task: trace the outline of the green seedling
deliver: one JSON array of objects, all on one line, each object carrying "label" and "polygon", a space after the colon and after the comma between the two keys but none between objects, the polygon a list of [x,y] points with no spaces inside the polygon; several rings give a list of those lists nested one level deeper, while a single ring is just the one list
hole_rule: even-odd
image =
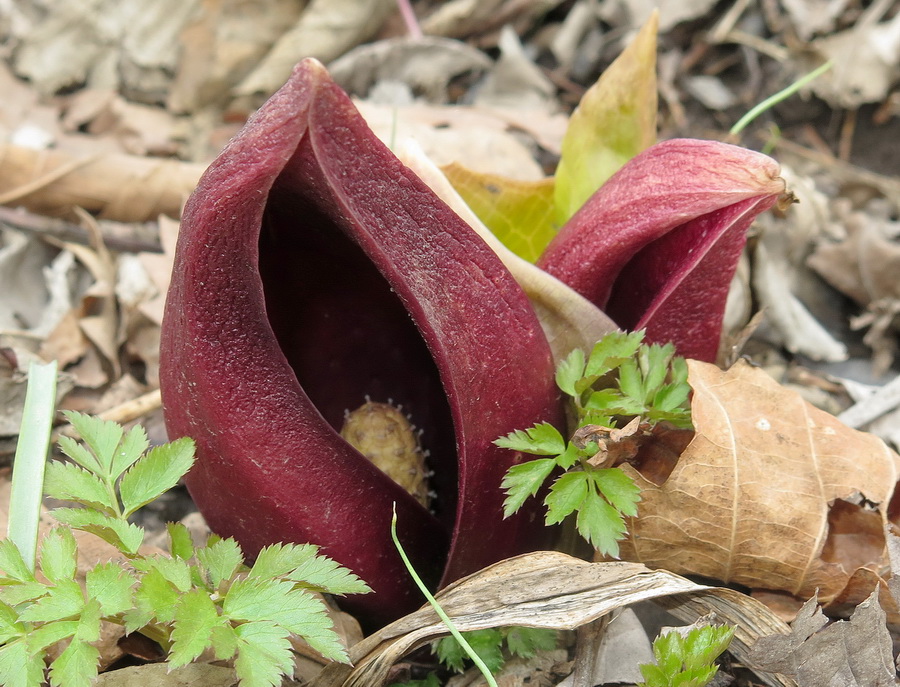
[{"label": "green seedling", "polygon": [[692,629],[685,637],[675,631],[671,631],[657,638],[653,644],[653,650],[657,663],[639,666],[644,680],[638,687],[704,687],[713,679],[718,669],[714,661],[729,647],[735,628],[723,626],[707,626]]},{"label": "green seedling", "polygon": [[547,423],[538,424],[526,430],[519,430],[496,440],[498,446],[546,457],[522,463],[509,469],[502,483],[507,495],[504,505],[504,517],[514,514],[529,497],[535,496],[551,475],[556,475],[544,500],[547,509],[545,521],[547,525],[558,524],[574,513],[578,532],[603,555],[618,556],[618,542],[627,533],[624,517],[636,515],[641,492],[629,477],[617,467],[606,467],[598,437],[603,431],[635,427],[637,432],[646,432],[661,421],[680,428],[691,428],[686,360],[674,355],[674,346],[643,345],[643,332],[616,332],[609,334],[596,344],[587,358],[578,348],[559,364],[556,374],[557,386],[572,399],[577,420],[577,429],[572,439],[566,440],[557,429]]},{"label": "green seedling", "polygon": [[[189,531],[182,524],[168,524],[170,555],[141,553],[145,530],[127,521],[130,515],[174,486],[194,462],[194,445],[188,438],[150,449],[145,431],[139,426],[125,433],[119,425],[76,413],[65,414],[84,442],[63,438],[59,444],[72,462],[53,461],[47,465],[45,491],[51,497],[78,503],[83,507],[57,509],[52,513],[60,523],[42,539],[37,573],[29,567],[18,542],[8,539],[0,544],[0,684],[10,687],[37,687],[45,681],[45,660],[51,647],[63,641],[68,644],[49,666],[49,683],[55,687],[88,687],[98,671],[99,652],[93,643],[99,639],[102,620],[123,625],[127,632],[139,632],[158,642],[167,653],[170,668],[184,666],[209,650],[217,660],[231,660],[243,687],[273,687],[294,670],[290,638],[301,638],[327,658],[346,662],[347,656],[318,593],[353,594],[369,592],[366,584],[309,545],[277,544],[262,549],[252,566],[245,565],[242,551],[234,540],[211,536],[204,546],[194,547]],[[110,543],[121,555],[87,570],[83,586],[77,582],[77,530],[91,533]]]}]

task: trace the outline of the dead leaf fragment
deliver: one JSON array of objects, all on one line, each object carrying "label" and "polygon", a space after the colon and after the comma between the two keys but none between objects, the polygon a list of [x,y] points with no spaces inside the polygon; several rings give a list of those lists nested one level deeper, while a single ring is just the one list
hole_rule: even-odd
[{"label": "dead leaf fragment", "polygon": [[799,687],[885,687],[898,684],[893,660],[891,635],[886,626],[886,617],[877,600],[877,591],[873,591],[869,598],[858,606],[849,621],[838,621],[822,629],[828,622],[813,597],[803,607],[792,625],[792,635],[764,637],[753,647],[750,656],[750,665],[796,677]]},{"label": "dead leaf fragment", "polygon": [[884,537],[874,529],[887,523],[887,507],[900,475],[900,457],[874,436],[849,429],[832,416],[809,405],[797,393],[781,387],[762,371],[742,361],[726,372],[708,364],[689,360],[689,381],[694,391],[692,412],[696,433],[666,481],[658,486],[627,465],[622,468],[634,477],[643,492],[638,516],[630,525],[630,538],[622,543],[622,557],[658,568],[746,585],[752,588],[780,589],[805,598],[820,590],[820,598],[827,603],[839,596],[859,567],[875,571],[886,567]]}]

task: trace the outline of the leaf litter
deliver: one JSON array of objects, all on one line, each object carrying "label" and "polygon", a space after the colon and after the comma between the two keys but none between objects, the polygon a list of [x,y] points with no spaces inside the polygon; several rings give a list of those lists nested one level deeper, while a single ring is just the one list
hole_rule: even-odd
[{"label": "leaf litter", "polygon": [[[829,583],[819,597],[827,602],[829,594],[833,597],[832,608],[837,608],[838,602],[863,602],[858,615],[844,626],[836,623],[812,633],[809,629],[816,625],[815,615],[808,609],[803,612],[813,619],[795,623],[803,626],[788,636],[786,627],[773,625],[760,634],[771,633],[775,627],[782,636],[773,638],[784,654],[786,645],[798,656],[812,656],[817,653],[832,655],[834,661],[826,666],[797,665],[797,660],[764,665],[770,670],[796,671],[797,684],[821,685],[825,675],[837,676],[831,684],[880,684],[890,666],[883,622],[875,609],[878,602],[868,597],[873,586],[882,583],[888,570],[884,552],[885,539],[882,530],[886,516],[886,507],[896,481],[894,457],[880,461],[872,457],[882,455],[874,445],[858,443],[860,435],[848,435],[835,428],[850,446],[867,446],[858,450],[858,465],[848,464],[835,457],[809,474],[822,478],[827,468],[838,476],[833,479],[834,495],[830,501],[823,491],[816,500],[815,518],[807,517],[821,534],[823,528],[833,535],[818,554],[811,544],[805,549],[811,578],[814,570]],[[195,112],[214,103],[226,103],[241,87],[248,92],[267,79],[276,87],[281,82],[274,58],[262,64],[262,54],[291,26],[299,26],[297,3],[280,3],[277,18],[249,21],[230,10],[220,13],[215,20],[209,15],[195,15],[189,20],[185,14],[172,14],[143,38],[164,36],[163,49],[144,65],[137,65],[138,48],[148,48],[150,41],[125,41],[114,49],[104,43],[98,52],[81,54],[78,60],[61,60],[55,65],[42,65],[37,61],[44,38],[29,34],[38,26],[32,19],[17,26],[26,31],[15,36],[24,48],[17,54],[19,74],[30,74],[38,91],[51,92],[59,83],[86,84],[126,93],[135,100],[166,105],[170,113]],[[48,200],[40,200],[40,194],[24,196],[24,200],[35,209],[58,212],[61,203],[72,203],[73,195],[86,183],[78,172],[92,172],[95,177],[116,180],[106,205],[91,206],[92,212],[107,208],[107,214],[129,220],[146,219],[154,220],[161,211],[177,217],[180,201],[203,167],[204,156],[197,156],[198,164],[181,166],[149,158],[106,157],[104,161],[83,161],[78,157],[100,145],[100,130],[110,138],[102,142],[104,154],[107,150],[146,152],[214,150],[218,147],[204,139],[224,141],[228,127],[221,124],[201,124],[202,116],[196,119],[203,142],[192,141],[187,145],[180,138],[184,123],[150,116],[153,121],[143,118],[131,104],[123,109],[107,110],[103,116],[76,121],[73,108],[79,104],[73,97],[65,111],[33,96],[34,90],[22,86],[24,82],[12,78],[10,88],[17,88],[18,96],[6,99],[0,127],[4,134],[4,154],[0,172],[5,172],[8,161],[18,155],[28,166],[41,159],[54,161],[57,169],[68,164],[70,173],[61,175],[59,185],[49,182],[38,185],[57,192]],[[826,232],[802,239],[799,254],[810,247],[815,248],[808,264],[857,303],[858,325],[874,333],[867,342],[877,351],[880,369],[888,369],[896,347],[897,330],[896,299],[893,263],[897,235],[891,228],[898,208],[889,209],[887,216],[881,215],[864,202],[856,202],[852,207],[837,200],[825,200]],[[165,288],[165,258],[155,254],[142,256],[157,290],[156,295],[120,299],[119,273],[113,274],[99,251],[82,247],[73,252],[44,251],[49,257],[41,264],[48,265],[51,257],[80,254],[86,264],[93,262],[95,269],[104,275],[100,288],[89,296],[91,305],[99,305],[105,320],[87,326],[95,341],[86,336],[80,320],[96,310],[83,305],[56,307],[56,315],[50,315],[54,308],[32,309],[29,322],[36,316],[45,322],[57,317],[59,310],[65,311],[66,326],[60,325],[54,342],[78,365],[70,368],[82,390],[98,382],[115,383],[116,365],[125,370],[129,359],[148,366],[142,382],[124,394],[136,394],[155,385],[153,354],[155,346],[153,332],[158,316],[159,295]],[[832,102],[855,107],[863,102],[883,102],[896,79],[898,59],[896,48],[897,14],[885,9],[886,3],[873,3],[872,9],[854,24],[844,2],[827,3],[826,11],[810,13],[808,3],[786,2],[787,23],[824,55],[836,58],[844,68],[835,70],[834,78],[815,84],[812,90]],[[449,11],[467,7],[463,1],[447,4],[425,19],[446,17],[443,32],[458,35],[481,34],[482,45],[496,44],[496,29],[482,20],[473,21],[474,14],[461,13],[455,21]],[[593,9],[595,23],[600,16],[609,26],[637,28],[644,16],[639,3],[604,2],[600,11]],[[498,118],[497,130],[518,135],[521,130],[549,128],[544,124],[533,126],[528,117],[518,114]],[[33,342],[3,328],[2,342],[4,346],[15,340],[21,351],[19,364],[10,366],[11,379],[24,368],[25,352],[38,350]],[[663,13],[661,30],[666,33],[679,23],[708,11],[697,5],[682,5],[682,15],[672,14],[672,8]],[[534,27],[537,14],[534,8],[524,11],[506,7],[515,3],[473,3],[485,7],[502,8],[508,17],[520,20],[521,25]],[[156,171],[156,188],[141,181],[122,185],[123,171],[133,165]],[[845,175],[837,191],[842,192],[869,179],[877,193],[889,188],[890,179]],[[861,667],[840,647],[858,640],[874,652],[866,665]],[[816,174],[815,185],[833,195],[832,182],[809,164],[809,158],[797,157],[797,164],[801,174]],[[431,126],[467,128],[462,111],[458,115],[446,112],[431,117]],[[50,164],[41,174],[18,178],[1,175],[3,191],[37,180],[54,167]],[[68,268],[59,257],[57,287],[72,280],[72,269],[88,275],[75,259]],[[799,265],[794,254],[784,263],[785,249],[779,246],[775,255],[778,277]],[[575,33],[583,41],[568,53],[584,60],[586,40],[593,35],[590,21]],[[791,581],[783,586],[804,589],[810,595],[812,582],[797,573],[797,567],[784,578]],[[108,81],[110,72],[103,72],[101,56],[107,59],[114,54],[120,66],[119,81]],[[531,140],[539,142],[539,148],[558,152],[559,139],[533,132]],[[52,46],[56,49],[75,44],[74,31],[61,31]],[[311,26],[324,3],[311,3],[304,12],[306,25]],[[771,580],[763,580],[765,570],[748,573],[753,583],[769,589],[773,586]],[[779,29],[772,18],[763,16],[762,21],[775,29],[768,38],[773,46],[780,39]],[[690,92],[688,79],[673,87],[686,89],[685,104],[703,94]],[[55,141],[62,154],[36,153],[34,146],[50,146]],[[112,315],[108,303],[114,303],[117,309],[128,305],[127,326],[119,313]],[[780,401],[793,410],[786,416],[793,417],[800,415],[796,399]],[[32,269],[36,293],[46,292],[41,278],[36,278],[37,269]],[[693,454],[685,453],[674,468],[691,464]],[[771,477],[764,474],[758,485],[760,491],[772,485]],[[606,35],[607,52],[617,50],[615,37]],[[797,472],[808,471],[811,464],[808,451]],[[896,436],[896,421],[888,420],[887,436]],[[101,397],[100,393],[80,400],[89,407]],[[747,501],[759,508],[763,495],[754,494]],[[529,608],[532,618],[544,602],[535,600]],[[173,54],[183,56],[173,72],[170,59]],[[24,150],[12,147],[11,140],[33,146]],[[757,564],[761,556],[752,552],[743,557]],[[240,113],[247,106],[235,100],[232,111]],[[167,190],[176,178],[184,180],[172,193]],[[668,483],[663,472],[654,477],[663,487]],[[836,335],[832,323],[824,321],[828,335]],[[83,291],[73,289],[73,304],[82,297]],[[770,69],[765,76],[770,82],[780,77]],[[881,602],[890,611],[892,601],[882,594]],[[707,70],[716,79],[722,73],[710,65]],[[712,547],[704,552],[719,551],[719,570],[722,564],[721,548]],[[871,476],[859,474],[874,464],[876,468]],[[73,113],[66,126],[61,126],[65,112]],[[838,333],[835,338],[842,344],[848,343],[845,335]],[[663,120],[661,126],[664,134],[673,124]],[[865,60],[868,67],[862,70],[854,60]],[[143,319],[137,325],[131,316],[138,312]],[[822,639],[816,639],[834,627],[841,627]],[[759,16],[748,10],[741,10],[749,16],[758,21]],[[247,38],[235,34],[237,27],[247,32]],[[793,684],[789,678],[769,684]],[[851,346],[848,352],[855,357],[862,355]],[[834,231],[835,227],[846,228],[846,236]],[[836,162],[831,170],[848,170]],[[162,197],[168,200],[163,204],[149,202]],[[806,427],[801,423],[788,421],[786,425]],[[458,159],[467,164],[466,150]],[[877,475],[882,481],[880,489],[874,484]],[[770,535],[768,542],[785,543]],[[810,306],[814,318],[822,312]],[[857,672],[846,678],[848,666]],[[175,77],[173,91],[166,81]],[[753,59],[747,59],[748,70],[752,71]],[[463,147],[467,144],[451,143],[451,147]],[[808,19],[814,15],[819,20],[816,24]],[[840,279],[848,279],[847,284],[837,285]],[[682,78],[686,58],[682,54]],[[745,21],[739,28],[753,27]],[[533,49],[533,44],[526,41],[526,49]],[[777,294],[768,301],[777,304]],[[825,371],[841,369],[822,366]],[[789,155],[788,140],[783,149]],[[803,413],[813,412],[804,405]],[[808,305],[802,293],[799,300]],[[847,386],[859,383],[851,379]],[[662,57],[678,54],[676,50]],[[118,285],[110,291],[111,282]],[[176,45],[184,50],[171,50]],[[859,80],[866,74],[865,84]],[[893,540],[888,536],[889,549]],[[890,434],[892,422],[895,434]],[[785,488],[779,480],[779,490]],[[128,354],[120,361],[123,351]],[[588,5],[579,1],[578,7]],[[10,292],[4,291],[6,301]]]}]

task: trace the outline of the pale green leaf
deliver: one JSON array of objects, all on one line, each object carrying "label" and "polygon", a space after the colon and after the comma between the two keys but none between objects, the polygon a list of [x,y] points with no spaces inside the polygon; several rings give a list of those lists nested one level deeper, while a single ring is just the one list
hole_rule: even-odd
[{"label": "pale green leaf", "polygon": [[588,476],[582,471],[565,473],[554,482],[545,500],[547,508],[546,524],[550,525],[560,523],[571,513],[581,507],[588,493]]},{"label": "pale green leaf", "polygon": [[281,684],[282,676],[292,673],[293,667],[293,658],[287,630],[275,624],[266,622],[250,622],[239,626],[234,630],[238,637],[238,648],[235,669],[243,687],[274,687]]},{"label": "pale green leaf", "polygon": [[17,583],[17,582],[0,584],[0,600],[14,607],[22,603],[35,600],[45,595],[49,592],[50,587],[38,581]]},{"label": "pale green leaf", "polygon": [[9,539],[2,539],[0,542],[0,569],[5,573],[7,577],[20,581],[34,581],[34,576],[24,561],[21,554],[13,541]]},{"label": "pale green leaf", "polygon": [[118,487],[126,515],[129,515],[176,485],[181,477],[189,471],[194,461],[194,443],[190,438],[184,437],[167,444],[153,448],[124,474]]},{"label": "pale green leaf", "polygon": [[478,217],[506,247],[529,262],[535,262],[548,244],[556,234],[557,228],[554,224],[555,205],[554,179],[548,178],[534,181],[514,179],[493,174],[474,171],[455,162],[442,168],[443,173],[466,203]]},{"label": "pale green leaf", "polygon": [[100,476],[104,476],[105,474],[102,466],[95,456],[82,444],[67,436],[60,436],[58,443],[62,452],[76,463],[91,473]]},{"label": "pale green leaf", "polygon": [[139,570],[144,571],[156,570],[181,592],[187,592],[192,586],[191,567],[185,560],[159,555],[154,555],[135,560],[131,563]]},{"label": "pale green leaf", "polygon": [[234,655],[237,650],[238,642],[238,638],[234,628],[228,622],[224,622],[213,627],[210,636],[210,640],[215,656],[219,660],[230,660]]},{"label": "pale green leaf", "polygon": [[110,616],[122,613],[131,608],[133,604],[132,597],[137,580],[130,573],[114,562],[101,563],[86,573],[86,586],[88,598],[98,601],[103,615]]},{"label": "pale green leaf", "polygon": [[[123,430],[121,426],[114,422],[72,411],[65,411],[64,414],[82,438],[84,443],[96,459],[96,467],[92,468],[90,464],[81,464],[86,468],[104,476],[116,477],[110,473],[114,462],[116,450],[122,440]],[[75,462],[80,462],[78,458],[66,452]],[[63,443],[62,437],[59,443]]]},{"label": "pale green leaf", "polygon": [[163,575],[158,569],[153,568],[144,574],[137,589],[134,594],[134,607],[124,614],[126,632],[133,632],[145,626],[155,619],[162,623],[171,622],[174,618],[174,611],[181,594]]},{"label": "pale green leaf", "polygon": [[582,97],[581,102],[572,115],[562,142],[560,162],[555,176],[555,221],[561,227],[622,165],[656,141],[657,96],[656,73],[656,49],[657,17],[654,13],[631,43]]},{"label": "pale green leaf", "polygon": [[[481,659],[491,673],[497,672],[502,668],[504,661],[502,650],[502,635],[499,629],[492,628],[461,633],[474,651]],[[452,637],[448,639],[455,641]]]},{"label": "pale green leaf", "polygon": [[705,626],[692,629],[683,640],[684,666],[688,670],[693,670],[711,665],[729,646],[734,634],[735,628],[726,626]]},{"label": "pale green leaf", "polygon": [[14,608],[0,601],[0,646],[13,638],[20,636],[25,632],[25,626],[19,622],[19,618],[18,614]]},{"label": "pale green leaf", "polygon": [[230,538],[220,540],[208,546],[197,549],[196,554],[198,560],[204,567],[208,573],[213,588],[217,588],[222,582],[229,580],[243,563],[243,554],[239,545],[235,540]]},{"label": "pale green leaf", "polygon": [[229,619],[273,622],[302,637],[314,648],[328,658],[341,661],[347,661],[346,653],[333,630],[333,624],[322,601],[306,591],[294,588],[292,583],[280,580],[267,580],[259,578],[248,578],[236,580],[226,595],[223,604],[223,612]]},{"label": "pale green leaf", "polygon": [[371,592],[369,586],[357,576],[328,557],[322,556],[311,556],[301,563],[291,572],[287,574],[287,578],[310,590],[337,595],[354,594],[363,594]]},{"label": "pale green leaf", "polygon": [[7,687],[41,687],[44,679],[44,663],[42,654],[29,652],[25,640],[17,640],[0,647],[0,685]]},{"label": "pale green leaf", "polygon": [[59,580],[57,584],[49,589],[49,593],[21,611],[20,620],[27,622],[50,622],[74,617],[80,614],[84,607],[85,603],[81,588],[73,578],[68,580]]},{"label": "pale green leaf", "polygon": [[175,610],[174,628],[171,635],[172,645],[169,661],[170,666],[175,667],[184,665],[194,660],[211,644],[213,628],[226,622],[218,615],[218,610],[206,591],[201,589],[193,589],[184,594],[179,601]]},{"label": "pale green leaf", "polygon": [[126,553],[135,554],[143,541],[144,529],[120,519],[86,508],[59,508],[52,511],[53,516],[60,522],[66,524],[74,528],[92,533]]},{"label": "pale green leaf", "polygon": [[618,331],[609,333],[595,344],[587,361],[585,374],[592,376],[601,376],[618,367],[636,354],[640,347],[645,333],[641,331],[627,333]]},{"label": "pale green leaf", "polygon": [[51,583],[57,584],[61,581],[70,581],[74,578],[77,565],[77,545],[71,530],[64,527],[57,527],[50,530],[44,537],[41,544],[40,562],[42,572]]},{"label": "pale green leaf", "polygon": [[149,443],[145,429],[141,425],[136,425],[126,434],[116,449],[110,471],[113,479],[117,479],[140,458],[149,447]]},{"label": "pale green leaf", "polygon": [[562,391],[570,396],[574,397],[578,396],[580,392],[576,389],[576,384],[584,375],[586,362],[584,352],[579,348],[575,348],[569,354],[558,366],[555,377],[557,385]]},{"label": "pale green leaf", "polygon": [[100,637],[101,616],[100,603],[95,599],[88,599],[77,621],[78,625],[74,638],[84,642],[94,642],[98,641]]},{"label": "pale green leaf", "polygon": [[117,512],[117,505],[114,501],[114,496],[103,482],[92,473],[76,465],[55,460],[48,463],[46,468],[44,490],[47,495],[53,498],[65,501],[72,501],[96,508],[111,515]]},{"label": "pale green leaf", "polygon": [[316,556],[318,552],[318,547],[310,544],[297,545],[278,543],[265,547],[261,550],[247,576],[270,579],[284,575],[292,571],[312,557]]},{"label": "pale green leaf", "polygon": [[517,430],[504,437],[497,438],[494,442],[498,447],[539,455],[557,455],[565,451],[566,443],[558,430],[548,423],[542,422],[526,430]]},{"label": "pale green leaf", "polygon": [[38,653],[43,651],[54,644],[75,635],[79,627],[79,620],[65,620],[41,624],[28,632],[26,639],[29,652],[34,653]]},{"label": "pale green leaf", "polygon": [[99,650],[87,642],[73,639],[60,655],[53,662],[50,667],[50,683],[52,687],[89,687],[98,674]]},{"label": "pale green leaf", "polygon": [[173,523],[171,522],[166,525],[169,537],[170,547],[170,551],[173,556],[184,560],[189,560],[194,554],[194,548],[191,534],[187,527],[181,523]]},{"label": "pale green leaf", "polygon": [[529,497],[535,496],[544,482],[551,473],[556,465],[556,461],[551,458],[534,460],[512,466],[507,472],[500,486],[508,495],[504,502],[504,518],[509,517],[519,509]]}]

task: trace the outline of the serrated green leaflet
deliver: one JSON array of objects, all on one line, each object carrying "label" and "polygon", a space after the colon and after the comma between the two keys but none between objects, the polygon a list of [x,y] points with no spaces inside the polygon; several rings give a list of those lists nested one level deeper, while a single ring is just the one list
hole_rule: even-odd
[{"label": "serrated green leaflet", "polygon": [[213,588],[217,588],[223,581],[229,580],[243,563],[243,553],[235,540],[229,538],[220,540],[209,546],[201,548],[196,551],[197,558],[206,570]]},{"label": "serrated green leaflet", "polygon": [[233,627],[227,623],[215,625],[212,629],[210,638],[214,653],[218,660],[228,660],[232,658],[237,650],[238,642],[238,637]]},{"label": "serrated green leaflet", "polygon": [[582,506],[588,494],[588,476],[583,472],[568,472],[556,480],[550,488],[550,492],[544,501],[548,508],[546,519],[547,524],[556,524],[561,522],[570,514]]},{"label": "serrated green leaflet", "polygon": [[0,541],[0,569],[10,578],[21,581],[34,581],[34,576],[24,561],[21,554],[13,541],[9,539],[4,539]]},{"label": "serrated green leaflet", "polygon": [[291,648],[286,630],[274,624],[265,622],[252,622],[241,625],[235,629],[238,639],[237,658],[235,662],[235,668],[243,687],[274,687],[281,684],[282,675],[289,674],[293,667]]},{"label": "serrated green leaflet", "polygon": [[183,595],[176,606],[175,613],[174,628],[171,635],[172,647],[169,659],[170,666],[175,667],[184,665],[194,660],[211,644],[212,629],[225,623],[225,619],[219,616],[218,610],[206,591],[201,589],[193,589]]},{"label": "serrated green leaflet", "polygon": [[619,552],[618,541],[626,532],[625,524],[621,515],[604,500],[597,495],[593,494],[585,500],[576,517],[576,529],[590,544],[602,554],[617,557]]},{"label": "serrated green leaflet", "polygon": [[249,577],[272,578],[284,575],[292,571],[309,558],[316,555],[318,551],[318,547],[309,544],[299,545],[278,543],[262,548],[248,574]]},{"label": "serrated green leaflet", "polygon": [[85,604],[81,588],[75,580],[60,580],[58,584],[48,589],[48,594],[21,611],[20,620],[27,622],[50,622],[74,617],[80,614]]},{"label": "serrated green leaflet", "polygon": [[508,517],[517,511],[528,497],[536,495],[539,489],[556,465],[556,461],[550,458],[530,461],[511,467],[504,477],[500,487],[508,494],[504,504],[504,518]]},{"label": "serrated green leaflet", "polygon": [[43,684],[44,672],[44,663],[42,654],[35,654],[28,651],[25,641],[20,639],[0,647],[0,683],[6,687],[39,687]]},{"label": "serrated green leaflet", "polygon": [[70,581],[75,577],[76,563],[76,543],[71,531],[66,528],[57,527],[53,529],[44,537],[41,547],[41,568],[43,573],[51,583],[57,584],[62,581]]},{"label": "serrated green leaflet", "polygon": [[581,349],[576,348],[560,363],[556,371],[555,380],[559,388],[565,393],[571,396],[577,396],[580,392],[576,390],[576,384],[584,375],[586,362],[584,353]]},{"label": "serrated green leaflet", "polygon": [[181,592],[187,592],[192,586],[191,569],[187,562],[161,555],[155,555],[131,562],[137,569],[147,571],[157,571]]},{"label": "serrated green leaflet", "polygon": [[194,554],[194,547],[190,532],[184,524],[180,523],[167,523],[166,527],[169,536],[170,550],[173,556],[186,560],[190,559]]},{"label": "serrated green leaflet", "polygon": [[134,607],[129,611],[125,613],[125,627],[128,632],[133,632],[150,623],[154,618],[162,623],[171,622],[174,618],[174,610],[180,596],[179,592],[162,574],[158,569],[153,568],[143,575],[134,596]]},{"label": "serrated green leaflet", "polygon": [[149,447],[149,443],[146,432],[142,426],[135,426],[126,434],[115,451],[112,464],[110,468],[110,473],[113,478],[118,478],[137,461]]},{"label": "serrated green leaflet", "polygon": [[549,651],[556,648],[558,640],[557,631],[544,628],[510,627],[505,636],[509,651],[514,655],[527,659],[533,657],[539,651]]},{"label": "serrated green leaflet", "polygon": [[565,450],[565,441],[557,429],[548,423],[540,423],[527,430],[517,430],[504,437],[498,438],[494,443],[503,448],[527,452],[537,455],[549,455],[558,454]]},{"label": "serrated green leaflet", "polygon": [[67,687],[90,687],[92,681],[97,675],[98,670],[99,652],[95,647],[84,641],[73,639],[56,660],[50,665],[50,672],[51,684]]},{"label": "serrated green leaflet", "polygon": [[86,573],[85,581],[88,597],[97,601],[103,614],[109,616],[125,612],[133,606],[133,591],[137,581],[130,573],[114,562],[102,563]]},{"label": "serrated green leaflet", "polygon": [[35,600],[48,593],[49,587],[37,581],[0,585],[0,599],[11,606],[16,606],[22,603]]},{"label": "serrated green leaflet", "polygon": [[18,620],[18,613],[10,606],[0,601],[0,644],[7,642],[12,638],[22,635],[25,631],[25,627]]},{"label": "serrated green leaflet", "polygon": [[65,620],[46,623],[30,629],[26,637],[26,641],[29,651],[33,653],[39,652],[58,642],[68,638],[74,636],[78,629],[79,625],[79,621],[75,620]]},{"label": "serrated green leaflet", "polygon": [[591,479],[598,490],[609,503],[624,515],[633,516],[637,514],[637,504],[640,500],[640,490],[629,476],[620,470],[615,468],[593,469],[589,472]]},{"label": "serrated green leaflet", "polygon": [[117,423],[71,411],[65,411],[64,414],[82,438],[86,446],[90,449],[91,459],[85,459],[82,448],[77,456],[72,454],[67,451],[70,444],[64,437],[60,439],[60,443],[67,455],[87,469],[103,476],[110,476],[115,459],[116,451],[123,437],[123,430]]},{"label": "serrated green leaflet", "polygon": [[287,578],[310,590],[339,595],[369,593],[371,590],[365,582],[335,561],[323,556],[309,556],[292,571],[286,575]]},{"label": "serrated green leaflet", "polygon": [[643,331],[626,333],[622,332],[612,332],[595,344],[586,364],[585,376],[602,376],[615,369],[634,356],[639,349],[644,335]]},{"label": "serrated green leaflet", "polygon": [[115,496],[106,485],[92,473],[79,466],[58,461],[51,461],[47,466],[45,476],[45,493],[53,498],[68,501],[74,501],[97,509],[112,515],[116,513],[118,506],[115,500]]},{"label": "serrated green leaflet", "polygon": [[182,438],[168,444],[151,449],[146,455],[132,465],[120,480],[119,489],[124,509],[124,515],[128,516],[142,506],[157,498],[176,485],[181,477],[188,472],[194,461],[194,442],[187,438]]},{"label": "serrated green leaflet", "polygon": [[135,554],[143,541],[144,533],[143,529],[126,521],[89,509],[60,508],[53,511],[54,517],[60,522],[68,525],[75,529],[83,530],[92,533],[126,553]]}]

